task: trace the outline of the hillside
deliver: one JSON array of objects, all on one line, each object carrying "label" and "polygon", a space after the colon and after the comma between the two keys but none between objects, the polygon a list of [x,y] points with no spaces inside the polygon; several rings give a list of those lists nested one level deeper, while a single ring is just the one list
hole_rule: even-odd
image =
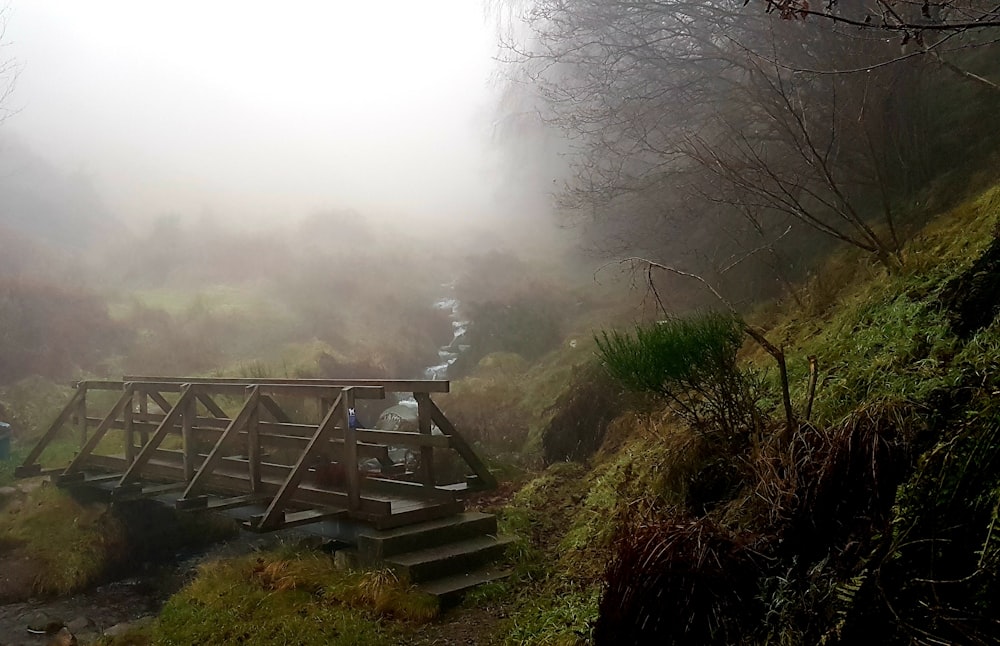
[{"label": "hillside", "polygon": [[[476,590],[456,609],[437,609],[384,573],[338,571],[327,556],[298,546],[203,566],[197,577],[168,601],[160,617],[104,644],[180,644],[192,639],[229,644],[233,635],[308,640],[333,638],[333,643],[606,644],[610,643],[841,644],[995,644],[1000,633],[996,612],[1000,547],[995,529],[1000,498],[1000,412],[996,408],[1000,270],[1000,184],[934,219],[904,247],[902,267],[892,273],[849,252],[834,254],[794,298],[760,308],[746,319],[786,353],[795,424],[789,436],[781,409],[780,388],[771,356],[750,340],[744,341],[734,368],[754,383],[757,420],[743,439],[721,436],[710,426],[684,424],[682,413],[654,394],[628,393],[596,363],[593,333],[621,314],[620,307],[581,312],[564,343],[532,362],[510,353],[488,354],[441,402],[504,479],[500,491],[472,501],[474,506],[500,514],[502,532],[515,536],[511,579]],[[810,356],[816,359],[814,402],[810,405]]]}]

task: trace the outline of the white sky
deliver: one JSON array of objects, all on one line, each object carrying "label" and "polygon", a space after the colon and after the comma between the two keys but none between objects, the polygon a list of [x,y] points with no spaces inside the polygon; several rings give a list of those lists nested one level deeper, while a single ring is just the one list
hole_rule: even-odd
[{"label": "white sky", "polygon": [[478,0],[334,0],[307,2],[203,1],[10,0],[5,52],[24,65],[10,106],[21,111],[2,126],[62,169],[88,173],[116,215],[145,219],[163,213],[197,214],[206,211],[253,219],[298,216],[329,206],[404,217],[473,217],[487,209],[494,186],[489,185],[487,150],[495,37]]}]

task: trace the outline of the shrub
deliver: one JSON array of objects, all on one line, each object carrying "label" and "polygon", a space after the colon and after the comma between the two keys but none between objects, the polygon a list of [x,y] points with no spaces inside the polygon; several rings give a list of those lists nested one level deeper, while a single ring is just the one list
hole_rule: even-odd
[{"label": "shrub", "polygon": [[93,368],[100,360],[119,347],[126,331],[110,319],[105,302],[93,293],[45,281],[0,277],[0,384],[13,382],[31,375],[40,375],[52,378],[67,378],[78,368]]},{"label": "shrub", "polygon": [[630,389],[654,393],[664,397],[675,411],[695,429],[722,435],[727,440],[742,440],[760,424],[755,380],[737,367],[736,357],[743,340],[743,325],[733,316],[715,313],[708,313],[685,318],[674,318],[645,326],[637,325],[634,334],[604,331],[596,339],[599,356],[610,373]]},{"label": "shrub", "polygon": [[529,416],[522,403],[524,395],[522,378],[525,362],[516,355],[491,355],[484,359],[476,376],[466,378],[454,383],[451,395],[443,400],[442,407],[448,417],[468,440],[491,455],[520,452],[527,440],[529,428]]},{"label": "shrub", "polygon": [[751,631],[747,629],[757,622],[760,610],[756,597],[759,585],[760,571],[755,553],[743,537],[735,536],[708,519],[669,518],[648,523],[635,523],[625,526],[616,540],[617,551],[606,571],[606,584],[594,630],[594,643],[669,644],[748,643]]}]

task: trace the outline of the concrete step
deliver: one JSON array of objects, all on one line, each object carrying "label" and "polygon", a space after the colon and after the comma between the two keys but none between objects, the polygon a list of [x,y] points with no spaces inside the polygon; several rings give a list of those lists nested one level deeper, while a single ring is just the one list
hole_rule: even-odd
[{"label": "concrete step", "polygon": [[388,530],[365,530],[357,536],[358,557],[363,564],[373,564],[390,556],[437,546],[447,543],[485,535],[494,535],[498,531],[495,515],[478,512],[465,512],[453,516]]},{"label": "concrete step", "polygon": [[435,547],[404,553],[385,559],[385,563],[394,570],[404,580],[412,584],[417,584],[473,571],[502,557],[508,545],[514,539],[507,537],[479,536]]},{"label": "concrete step", "polygon": [[448,606],[458,602],[466,592],[480,585],[504,579],[510,576],[512,572],[510,569],[494,567],[486,567],[466,573],[462,573],[425,582],[418,585],[419,589],[438,598],[439,602],[442,606]]}]

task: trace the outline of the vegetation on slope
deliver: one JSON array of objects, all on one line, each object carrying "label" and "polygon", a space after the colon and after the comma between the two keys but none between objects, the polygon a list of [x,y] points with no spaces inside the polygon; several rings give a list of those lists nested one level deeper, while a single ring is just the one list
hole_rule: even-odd
[{"label": "vegetation on slope", "polygon": [[[655,403],[634,405],[611,424],[599,451],[575,464],[555,464],[524,486],[504,511],[505,529],[520,538],[518,577],[503,590],[516,600],[501,640],[510,643],[658,642],[665,643],[911,643],[996,643],[1000,542],[995,529],[1000,501],[1000,419],[995,402],[1000,324],[993,322],[997,311],[999,186],[941,216],[905,247],[903,269],[890,273],[849,253],[832,258],[817,278],[800,289],[804,309],[756,314],[753,322],[786,347],[797,414],[803,417],[808,397],[808,356],[818,357],[819,373],[812,420],[803,420],[787,446],[779,442],[774,423],[737,453],[731,445],[713,444]],[[749,345],[744,358],[757,370],[768,370],[771,358]],[[823,272],[839,272],[840,282]]]}]

